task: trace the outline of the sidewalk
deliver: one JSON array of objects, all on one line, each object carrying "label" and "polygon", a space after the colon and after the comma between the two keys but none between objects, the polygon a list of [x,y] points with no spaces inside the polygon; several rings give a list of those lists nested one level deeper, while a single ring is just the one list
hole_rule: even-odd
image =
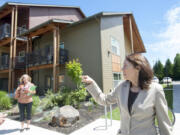
[{"label": "sidewalk", "polygon": [[179,129],[180,125],[179,127],[180,123],[180,103],[179,105],[180,101],[180,81],[176,82],[173,82],[173,110],[175,114],[176,119],[174,127],[174,135],[180,135],[180,127]]},{"label": "sidewalk", "polygon": [[[53,131],[39,127],[31,125],[30,128],[32,128],[28,131],[24,130],[24,132],[22,133],[19,132],[20,124],[20,122],[13,120],[9,120],[11,119],[6,118],[6,120],[0,127],[0,135],[40,135],[38,134],[45,135],[63,135],[63,134]],[[26,128],[26,123],[25,126]]]},{"label": "sidewalk", "polygon": [[[46,129],[39,127],[31,125],[30,128],[32,128],[28,131],[24,130],[24,132],[22,133],[19,132],[20,124],[20,122],[13,120],[11,120],[7,118],[5,122],[0,126],[0,135],[40,135],[38,134],[47,135],[66,135],[61,133],[60,133]],[[100,118],[80,129],[70,134],[71,135],[112,135],[110,134],[116,135],[117,130],[118,130],[120,125],[120,121],[113,120],[112,122],[113,126],[109,126],[110,124],[110,120],[108,120],[108,128],[106,131],[104,126],[105,124],[105,119],[102,119]],[[98,128],[94,129],[95,127],[99,127]]]},{"label": "sidewalk", "polygon": [[70,134],[71,135],[116,135],[118,130],[120,127],[120,121],[114,120],[112,122],[112,126],[110,126],[110,120],[108,120],[108,127],[106,131],[105,126],[105,119],[99,118],[101,119],[98,119],[84,127]]}]

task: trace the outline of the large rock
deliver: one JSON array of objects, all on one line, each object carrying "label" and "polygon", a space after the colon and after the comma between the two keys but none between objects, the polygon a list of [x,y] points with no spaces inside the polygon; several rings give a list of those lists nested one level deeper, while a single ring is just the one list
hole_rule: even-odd
[{"label": "large rock", "polygon": [[79,111],[71,106],[69,105],[65,105],[67,106],[64,106],[58,109],[55,115],[55,116],[52,117],[52,119],[51,124],[53,125],[57,125],[63,127],[68,127],[72,126],[75,122],[79,120]]}]

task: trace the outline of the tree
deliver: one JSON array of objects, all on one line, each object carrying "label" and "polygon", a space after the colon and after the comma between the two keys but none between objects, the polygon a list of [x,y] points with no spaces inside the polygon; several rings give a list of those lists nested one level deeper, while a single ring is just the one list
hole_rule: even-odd
[{"label": "tree", "polygon": [[164,76],[165,76],[173,78],[173,65],[170,60],[171,59],[167,59],[164,67]]},{"label": "tree", "polygon": [[66,69],[68,76],[70,76],[73,82],[76,83],[78,89],[79,87],[80,89],[81,83],[82,85],[81,80],[82,80],[81,77],[83,73],[83,71],[81,67],[82,66],[79,61],[79,59],[73,59],[73,61],[68,61],[70,62],[66,63]]},{"label": "tree", "polygon": [[162,80],[164,76],[163,69],[163,65],[160,60],[158,60],[153,67],[154,75],[158,77],[161,81]]},{"label": "tree", "polygon": [[180,54],[178,53],[177,53],[175,58],[174,59],[174,66],[173,71],[175,81],[176,80],[180,80]]}]

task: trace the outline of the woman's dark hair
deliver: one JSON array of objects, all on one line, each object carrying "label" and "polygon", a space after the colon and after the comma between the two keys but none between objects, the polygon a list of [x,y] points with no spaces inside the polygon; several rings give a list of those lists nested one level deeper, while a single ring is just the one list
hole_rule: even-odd
[{"label": "woman's dark hair", "polygon": [[145,89],[149,89],[149,85],[150,85],[153,78],[153,70],[152,70],[150,65],[147,59],[140,53],[134,53],[132,54],[131,54],[127,56],[126,55],[126,60],[128,60],[134,67],[139,69],[139,84],[140,88],[144,90]]}]

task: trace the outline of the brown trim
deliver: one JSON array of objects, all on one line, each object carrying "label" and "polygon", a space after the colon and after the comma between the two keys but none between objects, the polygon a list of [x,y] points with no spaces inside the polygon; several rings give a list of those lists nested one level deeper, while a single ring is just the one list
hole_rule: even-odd
[{"label": "brown trim", "polygon": [[44,69],[48,68],[52,68],[53,66],[53,64],[47,64],[45,65],[41,65],[30,67],[29,66],[29,71],[36,70]]},{"label": "brown trim", "polygon": [[0,70],[0,73],[8,73],[9,71],[9,69],[5,69],[7,70]]},{"label": "brown trim", "polygon": [[4,11],[0,12],[0,19],[1,19],[6,16],[10,14],[12,12],[12,8],[6,8],[8,9],[4,9]]},{"label": "brown trim", "polygon": [[38,31],[33,32],[30,34],[29,35],[30,37],[37,36],[41,35],[49,31],[52,31],[54,27],[53,23],[52,25],[50,25],[43,27],[42,28],[37,30]]},{"label": "brown trim", "polygon": [[0,46],[3,46],[9,44],[11,42],[11,38],[10,37],[6,37],[8,38],[5,38],[1,40],[0,41]]}]

